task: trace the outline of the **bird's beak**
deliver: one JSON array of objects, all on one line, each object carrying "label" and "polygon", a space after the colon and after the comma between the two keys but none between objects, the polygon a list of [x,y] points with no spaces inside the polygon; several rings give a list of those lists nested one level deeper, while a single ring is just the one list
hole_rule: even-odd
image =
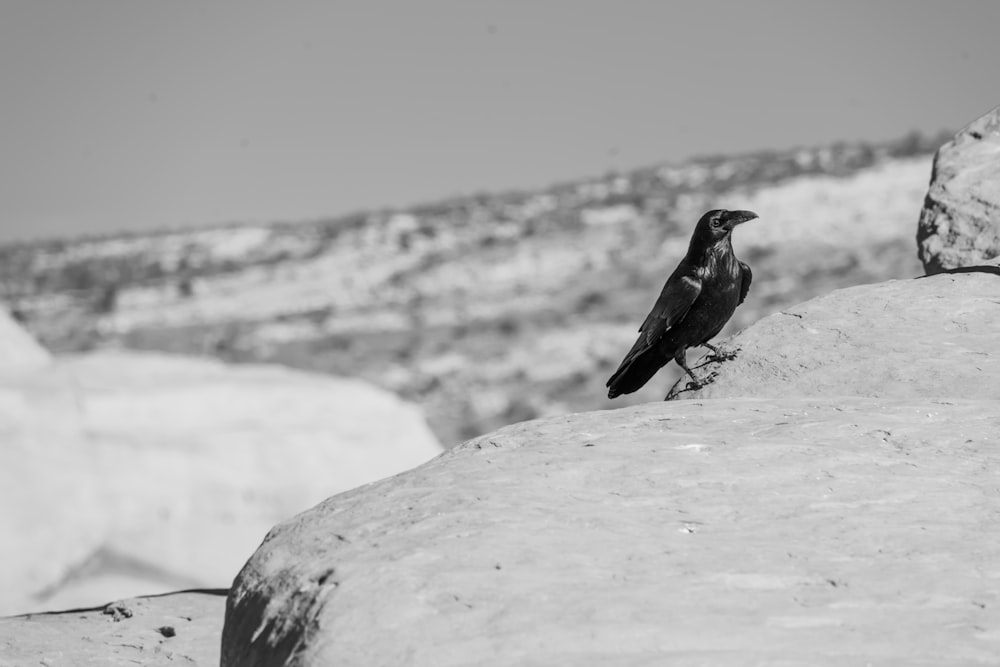
[{"label": "bird's beak", "polygon": [[758,218],[759,216],[752,211],[740,210],[735,211],[728,211],[722,215],[722,221],[727,227],[731,229],[736,226],[745,222]]}]

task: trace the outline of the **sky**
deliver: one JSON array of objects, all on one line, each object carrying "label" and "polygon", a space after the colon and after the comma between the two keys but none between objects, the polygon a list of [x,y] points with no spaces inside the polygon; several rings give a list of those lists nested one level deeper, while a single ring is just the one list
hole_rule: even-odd
[{"label": "sky", "polygon": [[203,224],[305,220],[335,216],[366,208],[397,207],[475,192],[527,188],[700,155],[822,144],[838,140],[886,140],[916,130],[928,133],[959,128],[1000,103],[995,64],[1000,63],[1000,3],[989,1],[710,2],[543,0],[385,2],[122,0],[0,0],[0,242]]}]

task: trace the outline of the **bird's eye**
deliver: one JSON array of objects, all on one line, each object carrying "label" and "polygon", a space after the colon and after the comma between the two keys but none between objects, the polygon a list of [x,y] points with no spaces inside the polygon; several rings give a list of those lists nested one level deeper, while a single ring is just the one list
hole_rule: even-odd
[{"label": "bird's eye", "polygon": [[721,223],[721,219],[720,218],[716,218],[712,220],[711,224],[713,228],[717,228],[719,227]]}]

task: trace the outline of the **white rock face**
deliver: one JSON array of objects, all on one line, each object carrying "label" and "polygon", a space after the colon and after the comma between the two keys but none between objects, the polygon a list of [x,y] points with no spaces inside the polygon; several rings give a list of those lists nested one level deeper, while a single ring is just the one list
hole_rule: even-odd
[{"label": "white rock face", "polygon": [[47,365],[51,360],[49,353],[40,345],[2,309],[0,309],[0,374],[33,370]]},{"label": "white rock face", "polygon": [[230,366],[200,359],[119,352],[107,352],[62,360],[41,371],[0,381],[0,534],[18,536],[0,548],[0,614],[102,603],[114,598],[194,587],[225,588],[270,527],[332,494],[406,470],[442,451],[416,408],[365,383],[264,366]]}]

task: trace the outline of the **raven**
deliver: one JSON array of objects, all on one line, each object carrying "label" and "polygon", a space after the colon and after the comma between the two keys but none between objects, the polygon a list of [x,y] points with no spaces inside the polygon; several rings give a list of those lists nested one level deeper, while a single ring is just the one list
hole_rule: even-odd
[{"label": "raven", "polygon": [[607,383],[610,398],[636,391],[672,359],[691,377],[697,387],[703,386],[686,363],[686,350],[690,347],[703,346],[722,356],[708,341],[718,334],[748,293],[752,278],[750,267],[737,259],[732,248],[731,235],[735,226],[759,217],[751,211],[711,210],[704,214],[696,225],[687,253],[666,282],[657,301],[639,329],[640,336]]}]

